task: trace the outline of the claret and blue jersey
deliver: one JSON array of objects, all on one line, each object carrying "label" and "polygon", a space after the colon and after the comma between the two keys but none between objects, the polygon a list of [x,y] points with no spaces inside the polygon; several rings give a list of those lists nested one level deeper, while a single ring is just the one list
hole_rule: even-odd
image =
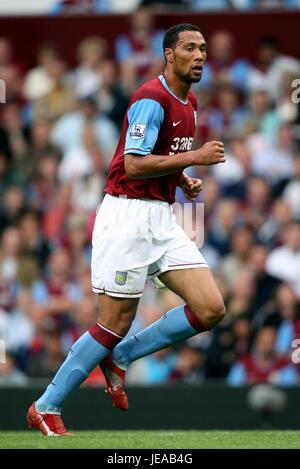
[{"label": "claret and blue jersey", "polygon": [[175,193],[182,171],[170,175],[159,177],[135,179],[129,179],[126,174],[124,163],[124,154],[134,154],[143,157],[149,154],[166,155],[176,158],[176,154],[191,150],[194,135],[196,127],[196,99],[191,91],[184,102],[178,98],[167,85],[165,78],[162,75],[152,80],[147,82],[140,87],[133,96],[129,105],[124,121],[118,146],[111,163],[105,192],[111,195],[125,195],[130,198],[141,198],[162,200],[171,203],[175,202]]}]

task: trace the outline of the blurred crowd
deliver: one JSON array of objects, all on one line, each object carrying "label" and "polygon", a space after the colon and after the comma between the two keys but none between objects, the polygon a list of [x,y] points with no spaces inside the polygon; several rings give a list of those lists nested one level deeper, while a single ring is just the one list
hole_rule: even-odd
[{"label": "blurred crowd", "polygon": [[57,0],[50,10],[50,14],[81,14],[102,13],[126,11],[129,12],[140,6],[152,6],[161,11],[175,10],[210,11],[240,11],[284,9],[291,10],[300,8],[300,0]]},{"label": "blurred crowd", "polygon": [[244,11],[248,12],[259,11],[288,11],[299,10],[300,6],[300,0],[25,0],[13,0],[13,2],[0,2],[0,15],[43,15],[51,16],[64,15],[68,16],[79,15],[89,15],[118,14],[131,13],[141,6],[149,6],[154,8],[156,12],[161,13],[177,12],[181,13],[192,12],[239,12]]},{"label": "blurred crowd", "polygon": [[[31,378],[51,378],[64,359],[71,345],[97,318],[97,298],[91,291],[90,276],[91,236],[97,207],[102,199],[106,177],[130,96],[142,82],[157,75],[163,70],[162,31],[156,29],[151,10],[145,6],[131,15],[129,33],[116,37],[114,58],[108,55],[108,45],[104,37],[86,37],[77,47],[77,65],[72,69],[62,56],[60,49],[52,44],[40,44],[33,69],[17,61],[13,45],[4,37],[0,37],[0,76],[6,83],[7,103],[0,106],[0,338],[5,341],[7,352],[6,364],[0,364],[0,384],[23,385]],[[224,141],[226,149],[226,164],[213,167],[190,168],[188,173],[203,180],[203,191],[198,202],[204,202],[205,241],[202,250],[220,287],[227,309],[227,317],[212,331],[197,336],[178,346],[161,351],[132,364],[128,373],[128,384],[201,383],[208,379],[221,378],[233,386],[263,382],[286,386],[300,384],[300,367],[291,360],[294,339],[300,338],[300,113],[294,79],[300,79],[300,60],[283,53],[275,37],[263,37],[257,46],[256,62],[235,55],[236,38],[227,30],[214,32],[208,39],[209,54],[202,81],[193,87],[198,99],[198,110],[196,145],[212,139]],[[135,333],[181,302],[172,292],[148,284],[130,333]],[[99,368],[86,380],[86,385],[100,385],[104,382]],[[176,200],[186,202],[179,189]]]}]

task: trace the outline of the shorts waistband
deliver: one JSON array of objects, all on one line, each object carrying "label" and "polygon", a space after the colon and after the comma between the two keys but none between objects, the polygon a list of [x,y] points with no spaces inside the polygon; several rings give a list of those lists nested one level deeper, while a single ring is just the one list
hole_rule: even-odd
[{"label": "shorts waistband", "polygon": [[120,195],[114,195],[106,193],[106,195],[105,196],[122,199],[126,200],[130,200],[141,201],[150,203],[161,204],[168,206],[173,206],[169,202],[157,199],[138,198],[130,197],[129,197],[126,195],[118,194]]}]

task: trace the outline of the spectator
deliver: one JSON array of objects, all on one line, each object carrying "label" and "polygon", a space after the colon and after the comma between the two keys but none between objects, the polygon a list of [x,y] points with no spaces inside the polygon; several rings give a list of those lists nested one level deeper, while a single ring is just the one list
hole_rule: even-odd
[{"label": "spectator", "polygon": [[265,145],[274,145],[276,141],[277,135],[281,122],[280,116],[276,110],[272,110],[271,105],[271,100],[266,89],[262,88],[256,88],[249,93],[248,104],[248,115],[240,125],[241,131],[246,135],[258,133],[262,137],[265,139]]},{"label": "spectator", "polygon": [[36,343],[29,351],[29,355],[27,365],[27,372],[30,377],[41,378],[49,378],[53,376],[63,361],[65,357],[63,353],[62,338],[61,331],[58,329],[52,328],[54,329],[49,328],[44,330],[41,337],[41,341],[38,348]]},{"label": "spectator", "polygon": [[189,384],[197,383],[201,382],[204,378],[204,370],[203,365],[205,361],[204,353],[202,353],[196,348],[183,344],[177,352],[175,367],[174,368],[169,379],[172,384],[175,383],[181,382]]},{"label": "spectator", "polygon": [[[262,244],[254,244],[249,248],[247,263],[249,267],[253,270],[255,278],[255,283],[256,285],[255,290],[255,294],[254,303],[258,310],[263,306],[267,307],[267,304],[273,300],[275,292],[280,282],[280,281],[271,275],[266,272],[266,263],[268,255],[268,251],[267,247]],[[259,311],[258,317],[260,313]]]},{"label": "spectator", "polygon": [[298,297],[300,297],[300,222],[292,221],[287,227],[285,231],[285,241],[283,245],[272,250],[267,258],[266,269],[269,274],[283,281],[290,283],[295,291]]},{"label": "spectator", "polygon": [[237,202],[233,199],[223,199],[217,206],[213,216],[208,227],[207,242],[211,245],[222,255],[227,254],[230,250],[230,240],[233,229],[239,225],[241,221],[239,218],[239,207]]},{"label": "spectator", "polygon": [[151,8],[146,6],[142,6],[135,11],[130,18],[129,34],[118,36],[116,42],[116,59],[120,67],[120,76],[123,90],[130,96],[135,89],[143,82],[156,76],[163,71],[162,38],[163,32],[154,29],[154,21]]},{"label": "spectator", "polygon": [[37,161],[43,156],[47,153],[51,152],[52,153],[57,153],[58,157],[60,156],[58,148],[51,143],[51,126],[48,120],[42,119],[37,119],[32,123],[31,130],[30,140],[31,146],[30,151],[31,151],[33,158]]},{"label": "spectator", "polygon": [[222,192],[225,197],[244,200],[246,191],[246,183],[252,177],[252,173],[250,152],[245,139],[242,137],[233,137],[228,142],[228,153],[226,153],[226,168],[221,178],[220,169],[216,167],[212,168],[213,175],[218,181],[222,188]]},{"label": "spectator", "polygon": [[234,361],[236,361],[250,352],[251,345],[252,341],[252,336],[253,334],[251,326],[251,322],[247,316],[240,315],[233,321],[232,326]]},{"label": "spectator", "polygon": [[22,242],[22,250],[23,254],[28,255],[34,258],[42,271],[44,267],[47,262],[50,251],[50,246],[46,239],[44,239],[42,235],[41,224],[41,217],[40,213],[34,210],[29,210],[23,212],[19,219],[18,226],[19,226]]},{"label": "spectator", "polygon": [[77,55],[79,62],[78,67],[71,73],[71,83],[77,97],[82,98],[95,94],[102,84],[102,68],[106,58],[107,58],[107,52],[108,46],[106,40],[100,37],[95,36],[91,36],[85,38],[78,46],[77,51]]},{"label": "spectator", "polygon": [[71,257],[73,269],[73,273],[77,276],[83,271],[90,265],[90,260],[91,252],[90,247],[88,241],[88,234],[86,229],[87,221],[86,215],[78,213],[73,213],[68,216],[66,224],[66,228],[65,237],[63,241],[63,245],[68,251]]},{"label": "spectator", "polygon": [[22,94],[23,71],[21,66],[13,61],[14,58],[13,47],[12,43],[5,37],[0,37],[0,73],[1,79],[5,81],[6,89],[6,103],[13,101],[23,103]]},{"label": "spectator", "polygon": [[246,117],[246,112],[245,107],[241,106],[239,92],[232,84],[225,83],[218,86],[215,92],[216,103],[217,109],[211,113],[208,125],[208,138],[211,139],[228,141],[228,139],[237,134],[239,129]]},{"label": "spectator", "polygon": [[53,196],[51,205],[48,210],[45,214],[43,218],[43,229],[44,235],[49,241],[55,245],[60,245],[64,237],[65,231],[66,218],[71,209],[71,202],[72,190],[71,185],[66,183],[67,184],[60,185],[57,192]]},{"label": "spectator", "polygon": [[9,226],[3,231],[0,246],[0,276],[12,284],[17,280],[18,269],[20,261],[21,253],[21,234],[18,228],[13,226]]},{"label": "spectator", "polygon": [[[11,186],[13,179],[13,174],[10,170],[8,158],[6,154],[0,151],[0,194],[1,200],[3,199],[4,195],[9,187]],[[4,203],[0,204],[0,232],[1,234],[3,228],[6,224],[6,216],[2,213],[6,211],[4,210],[3,204]]]},{"label": "spectator", "polygon": [[243,214],[246,222],[256,233],[259,239],[259,231],[263,225],[269,213],[271,201],[270,200],[270,188],[269,186],[263,177],[253,176],[247,181],[246,192],[244,200]]},{"label": "spectator", "polygon": [[192,6],[193,10],[198,11],[222,11],[227,10],[232,8],[231,2],[228,0],[193,0],[192,2]]},{"label": "spectator", "polygon": [[233,0],[233,3],[236,8],[243,9],[266,9],[264,10],[271,9],[288,9],[299,8],[300,5],[299,0],[272,0],[272,3],[268,0]]},{"label": "spectator", "polygon": [[121,129],[125,112],[129,103],[129,99],[123,91],[121,85],[117,79],[116,81],[117,73],[117,69],[115,63],[111,60],[107,60],[103,62],[100,70],[101,76],[101,82],[97,94],[97,98],[98,106],[106,116],[114,122],[119,129]]},{"label": "spectator", "polygon": [[282,243],[286,226],[292,221],[292,213],[289,206],[283,198],[279,197],[274,199],[273,203],[270,209],[270,212],[265,221],[261,227],[259,233],[259,237],[260,241],[270,248]]},{"label": "spectator", "polygon": [[249,253],[254,241],[254,235],[251,229],[245,226],[235,229],[232,233],[231,248],[231,252],[226,256],[223,259],[220,266],[221,272],[226,283],[228,287],[231,287],[235,280],[239,275],[242,270],[247,264],[249,257]]},{"label": "spectator", "polygon": [[89,96],[81,100],[79,109],[78,111],[66,114],[57,121],[52,132],[52,142],[60,147],[63,154],[82,146],[84,130],[87,124],[90,124],[93,128],[99,147],[102,148],[105,161],[105,167],[108,168],[116,146],[117,140],[117,131],[115,125],[97,109],[96,97]]},{"label": "spectator", "polygon": [[299,204],[300,196],[300,152],[297,152],[294,156],[294,162],[293,160],[294,168],[293,173],[291,178],[284,189],[283,194],[283,198],[285,199],[289,206],[295,219],[300,220],[300,208]]},{"label": "spectator", "polygon": [[32,297],[34,302],[39,308],[40,316],[44,318],[44,323],[55,324],[59,328],[65,329],[69,327],[70,321],[76,304],[81,300],[82,294],[77,279],[72,277],[72,268],[70,254],[64,249],[61,248],[56,250],[50,255],[46,273],[43,278],[36,281],[32,287]]},{"label": "spectator", "polygon": [[[225,323],[216,328],[211,334],[210,340],[207,344],[200,344],[200,347],[205,354],[206,359],[205,362],[205,376],[207,379],[224,378],[226,377],[234,358],[233,345],[233,337],[229,325]],[[206,345],[206,348],[202,346]]]},{"label": "spectator", "polygon": [[83,297],[82,301],[81,301],[76,305],[74,313],[74,318],[76,322],[76,325],[78,329],[78,338],[87,330],[94,324],[98,317],[97,310],[97,304],[93,295],[90,294]]},{"label": "spectator", "polygon": [[297,371],[290,361],[283,358],[278,357],[275,350],[276,330],[270,327],[265,327],[258,332],[253,348],[252,353],[244,357],[238,362],[234,364],[230,371],[228,378],[228,384],[231,386],[236,386],[251,385],[266,382],[281,386],[292,386],[297,384],[298,380]]},{"label": "spectator", "polygon": [[255,290],[255,278],[253,273],[248,267],[244,267],[235,278],[229,291],[229,296],[226,303],[227,313],[230,318],[234,319],[240,316],[245,316],[252,319],[256,311],[254,300],[256,291]]},{"label": "spectator", "polygon": [[26,98],[30,101],[34,101],[45,96],[53,90],[55,83],[49,72],[49,70],[56,61],[60,59],[60,54],[58,49],[52,44],[43,43],[38,49],[36,56],[37,66],[29,71],[25,76],[24,87],[23,91]]},{"label": "spectator", "polygon": [[22,152],[14,156],[14,157],[11,163],[11,171],[14,175],[14,179],[27,188],[37,174],[38,170],[39,162],[43,157],[49,154],[56,155],[58,162],[61,158],[61,156],[58,148],[50,142],[50,125],[48,121],[44,120],[37,120],[32,125],[30,133],[30,142]]},{"label": "spectator", "polygon": [[143,358],[133,363],[129,369],[128,368],[127,382],[133,385],[139,385],[143,384],[150,385],[157,385],[167,383],[171,378],[172,374],[175,370],[176,356],[172,349],[168,348],[159,351],[153,354]]},{"label": "spectator", "polygon": [[98,165],[100,172],[103,172],[105,165],[104,156],[98,143],[94,127],[87,123],[82,132],[82,141],[81,145],[72,149],[68,152],[66,152],[59,166],[59,177],[62,182],[71,182],[81,178],[87,177],[94,174],[93,155],[96,153],[95,159],[99,159],[99,165]]},{"label": "spectator", "polygon": [[251,156],[253,173],[257,175],[262,176],[273,186],[280,185],[283,181],[287,181],[292,176],[293,168],[293,156],[295,140],[293,134],[293,129],[290,124],[282,124],[278,130],[276,141],[272,145],[268,145],[261,151],[254,151]]},{"label": "spectator", "polygon": [[28,385],[28,377],[16,366],[14,358],[10,353],[6,353],[6,363],[0,363],[0,387],[5,386],[9,386],[13,387],[18,386],[24,386]]},{"label": "spectator", "polygon": [[49,121],[51,123],[55,123],[57,119],[67,112],[71,112],[75,107],[75,93],[73,89],[67,81],[66,76],[66,63],[60,59],[55,59],[48,65],[48,75],[52,83],[51,90],[43,96],[35,100],[32,107],[32,116],[33,120],[42,119]]},{"label": "spectator", "polygon": [[277,306],[281,321],[278,332],[276,343],[276,350],[280,355],[290,357],[292,350],[292,340],[299,338],[300,328],[300,304],[292,288],[287,284],[282,284],[279,288],[277,294]]},{"label": "spectator", "polygon": [[39,210],[45,215],[53,205],[59,187],[58,176],[59,159],[57,153],[50,152],[45,153],[43,157],[38,160],[35,176],[32,180],[28,192],[29,192],[28,197],[30,207],[34,209]]},{"label": "spectator", "polygon": [[280,85],[282,82],[282,74],[288,71],[294,73],[299,77],[300,65],[299,60],[285,55],[281,53],[279,41],[275,37],[269,36],[262,37],[258,45],[257,54],[257,63],[256,67],[252,67],[246,78],[248,89],[257,89],[257,87],[262,87],[267,90],[273,100],[278,100],[280,96]]},{"label": "spectator", "polygon": [[26,288],[19,288],[15,304],[5,316],[4,326],[1,332],[1,336],[4,340],[7,348],[14,357],[16,365],[24,371],[26,370],[27,352],[35,333],[35,326],[32,320],[31,313],[32,302],[30,292],[30,290]]},{"label": "spectator", "polygon": [[208,62],[205,66],[206,70],[200,86],[232,84],[237,90],[245,90],[246,79],[250,69],[249,63],[244,59],[235,58],[235,42],[233,37],[229,31],[225,30],[218,30],[213,33],[209,39],[208,43],[209,47],[209,53]]},{"label": "spectator", "polygon": [[2,126],[5,131],[8,140],[9,148],[9,156],[11,155],[13,160],[22,159],[24,154],[28,151],[29,138],[29,134],[28,127],[24,126],[22,119],[21,110],[19,103],[13,102],[8,103],[2,108],[1,119]]},{"label": "spectator", "polygon": [[239,187],[243,184],[243,182],[245,175],[245,171],[242,164],[235,155],[230,153],[226,153],[226,168],[224,168],[223,173],[216,165],[212,170],[212,174],[216,180],[220,185],[223,191],[227,196],[232,194],[234,196]]},{"label": "spectator", "polygon": [[77,15],[91,14],[94,12],[105,13],[110,11],[111,5],[111,0],[58,0],[57,2],[51,10],[50,13],[54,15],[60,14],[73,15]]},{"label": "spectator", "polygon": [[[258,309],[252,323],[253,332],[257,331],[260,327],[269,326],[274,327],[278,331],[279,331],[284,320],[293,318],[296,313],[296,298],[295,293],[292,289],[289,284],[281,283],[277,280],[277,288],[275,289],[273,297],[269,298],[260,309]],[[278,342],[278,333],[276,339]]]}]

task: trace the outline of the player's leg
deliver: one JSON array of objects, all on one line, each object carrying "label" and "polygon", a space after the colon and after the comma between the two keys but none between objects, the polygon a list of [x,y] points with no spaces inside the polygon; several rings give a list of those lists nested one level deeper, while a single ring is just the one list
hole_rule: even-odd
[{"label": "player's leg", "polygon": [[[103,294],[99,296],[99,320],[84,334],[74,343],[65,361],[61,366],[54,378],[43,394],[30,409],[28,416],[29,424],[37,427],[45,434],[49,434],[48,429],[56,434],[56,428],[55,421],[49,417],[44,417],[51,415],[59,415],[61,411],[64,400],[86,379],[89,374],[106,356],[123,337],[129,328],[136,311],[139,299],[137,298],[126,299],[122,298],[113,298]],[[56,418],[57,430],[59,430],[62,422]]]},{"label": "player's leg", "polygon": [[[130,300],[121,298],[116,298],[105,295],[100,295],[101,311],[102,311],[101,322],[106,328],[117,331],[120,335],[124,336],[129,329],[136,313],[137,305],[138,307],[139,298],[134,298]],[[100,367],[104,375],[106,382],[106,392],[111,397],[114,406],[125,412],[128,408],[128,399],[124,390],[123,386],[125,378],[125,372],[116,366],[111,357],[109,352],[100,363]],[[113,310],[114,314],[110,314]]]},{"label": "player's leg", "polygon": [[99,299],[99,314],[98,321],[84,334],[74,343],[65,361],[56,374],[52,382],[48,387],[46,391],[36,403],[36,409],[41,412],[47,412],[60,413],[63,402],[68,395],[82,383],[93,369],[125,335],[135,314],[139,299],[135,298],[131,299],[115,298],[102,294],[98,295]]},{"label": "player's leg", "polygon": [[167,271],[160,275],[162,282],[172,291],[184,300],[188,309],[192,312],[195,318],[189,313],[189,318],[191,322],[195,321],[195,328],[197,324],[205,330],[210,330],[224,318],[225,314],[225,307],[222,296],[216,283],[211,271],[207,266],[202,268],[175,270]]},{"label": "player's leg", "polygon": [[158,320],[137,334],[122,341],[114,348],[112,356],[115,363],[121,368],[126,369],[131,362],[156,351],[181,341],[212,328],[221,321],[225,314],[225,307],[220,293],[212,275],[208,267],[168,271],[159,276],[160,278],[167,287],[182,298],[186,304],[172,309],[166,313]]},{"label": "player's leg", "polygon": [[[69,394],[83,382],[93,368],[102,361],[113,347],[122,339],[128,328],[135,313],[139,298],[142,294],[147,273],[147,266],[137,269],[123,268],[135,262],[134,253],[141,254],[136,248],[136,234],[139,228],[134,225],[148,215],[142,207],[134,201],[110,196],[106,196],[103,201],[96,217],[93,233],[93,245],[91,266],[92,270],[92,290],[99,294],[100,311],[99,319],[72,347],[69,355],[44,393],[29,412],[30,424],[44,430],[37,424],[43,419],[43,415],[59,415],[62,408],[62,404]],[[127,224],[134,230],[127,233],[125,228]],[[146,243],[146,255],[148,246]]]}]

